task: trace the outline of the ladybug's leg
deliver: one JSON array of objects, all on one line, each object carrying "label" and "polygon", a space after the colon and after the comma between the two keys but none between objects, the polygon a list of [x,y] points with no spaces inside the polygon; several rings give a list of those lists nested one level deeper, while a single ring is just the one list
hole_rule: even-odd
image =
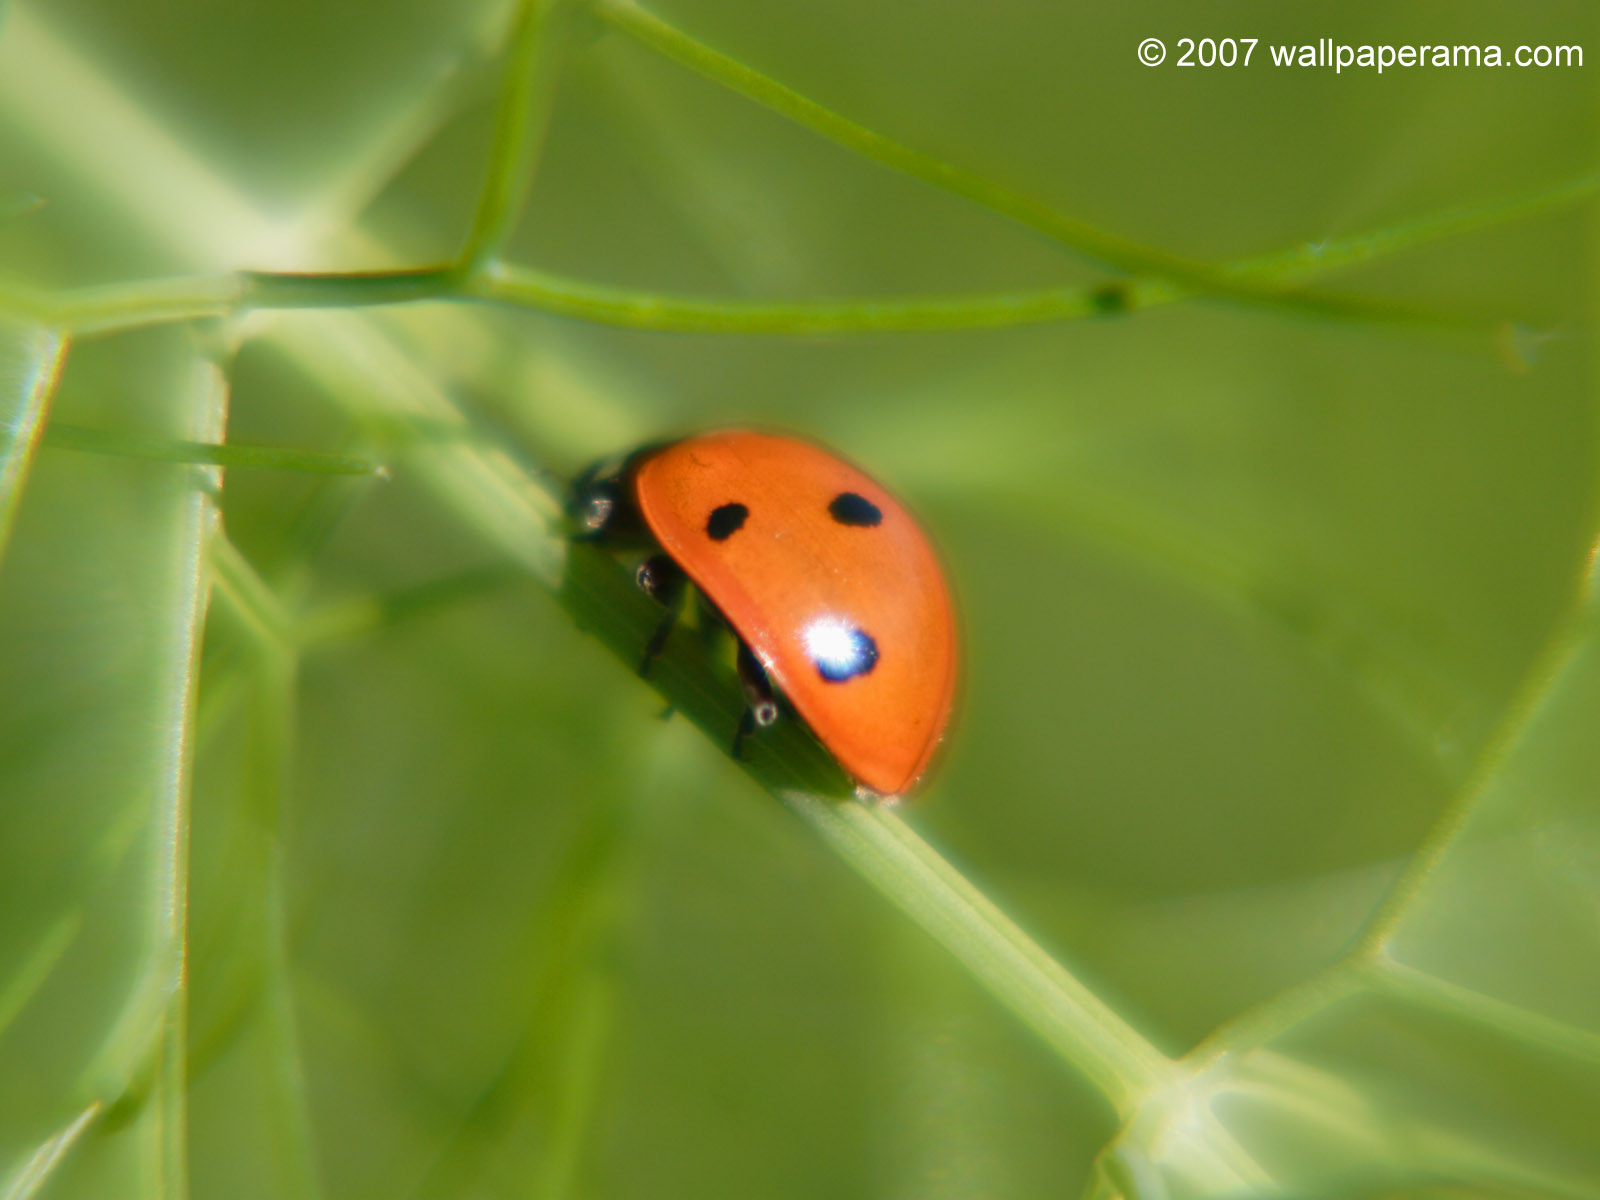
[{"label": "ladybug's leg", "polygon": [[742,637],[738,643],[737,670],[746,695],[748,710],[756,726],[763,727],[770,726],[778,719],[779,711],[771,684],[765,669]]},{"label": "ladybug's leg", "polygon": [[641,589],[663,606],[666,610],[646,645],[637,671],[641,677],[647,677],[655,659],[661,654],[678,619],[678,612],[686,578],[681,569],[667,555],[655,555],[644,560],[636,570],[636,580]]},{"label": "ladybug's leg", "polygon": [[746,696],[747,706],[740,719],[731,749],[733,758],[740,758],[744,739],[759,727],[763,728],[772,725],[778,718],[779,710],[770,681],[763,666],[744,640],[739,638],[737,654],[737,670]]}]

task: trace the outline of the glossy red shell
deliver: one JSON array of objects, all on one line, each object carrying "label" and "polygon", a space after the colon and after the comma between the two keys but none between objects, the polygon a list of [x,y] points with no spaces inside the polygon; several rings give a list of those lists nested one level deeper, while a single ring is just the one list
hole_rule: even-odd
[{"label": "glossy red shell", "polygon": [[[649,531],[740,634],[811,729],[850,774],[872,791],[891,796],[908,791],[923,773],[943,736],[955,690],[958,649],[953,607],[942,567],[924,534],[893,496],[858,469],[817,447],[797,439],[736,430],[693,437],[657,450],[636,465],[633,476],[634,499]],[[848,678],[831,681],[818,661],[818,638],[840,628],[865,631],[876,651],[875,662]],[[879,520],[840,520],[829,507],[845,494],[863,499]],[[736,530],[715,538],[708,529],[712,514],[731,505],[747,510]]]}]

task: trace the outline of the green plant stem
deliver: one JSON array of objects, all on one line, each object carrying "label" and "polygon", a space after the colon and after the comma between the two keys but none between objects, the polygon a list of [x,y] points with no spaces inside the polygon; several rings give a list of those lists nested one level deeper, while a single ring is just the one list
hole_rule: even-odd
[{"label": "green plant stem", "polygon": [[[228,286],[212,278],[191,280],[187,299],[179,302],[176,282],[162,285],[145,305],[134,287],[109,293],[68,293],[48,303],[21,306],[31,312],[43,312],[79,336],[101,335],[170,321],[222,316],[255,309],[345,309],[427,301],[474,300],[635,330],[793,336],[983,329],[1100,318],[1164,306],[1190,299],[1197,294],[1161,280],[952,296],[847,298],[777,303],[661,294],[587,284],[528,268],[497,266],[473,276],[448,268],[357,273],[289,274],[245,273]],[[1330,318],[1436,330],[1487,340],[1496,327],[1488,323],[1361,301],[1326,298],[1300,307]]]},{"label": "green plant stem", "polygon": [[[176,643],[157,681],[163,711],[152,712],[163,734],[152,768],[153,868],[148,899],[150,951],[143,985],[160,998],[154,1077],[149,1107],[147,1171],[159,1195],[184,1200],[189,1195],[188,1112],[188,1063],[190,835],[194,750],[192,717],[199,688],[200,650],[210,596],[206,581],[206,545],[217,534],[219,518],[211,486],[199,485],[181,492],[172,510],[170,586]],[[186,429],[201,434],[222,434],[227,394],[223,376],[212,364],[197,369],[184,414]]]},{"label": "green plant stem", "polygon": [[294,619],[275,594],[224,533],[219,533],[211,539],[208,549],[208,564],[217,589],[265,653],[288,653],[294,645]]},{"label": "green plant stem", "polygon": [[594,1123],[597,1096],[617,1010],[616,983],[608,969],[587,963],[572,985],[574,995],[573,1010],[563,1031],[562,1053],[552,1072],[556,1088],[548,1135],[549,1147],[533,1184],[533,1194],[545,1200],[565,1200],[578,1192],[573,1181],[578,1177],[580,1159]]},{"label": "green plant stem", "polygon": [[4,1191],[0,1193],[0,1200],[31,1200],[52,1177],[56,1169],[83,1134],[105,1110],[104,1101],[96,1100],[87,1105],[73,1120],[37,1147],[32,1154],[24,1160],[6,1181]]},{"label": "green plant stem", "polygon": [[[174,992],[169,1004],[162,1035],[161,1059],[154,1101],[155,1137],[157,1154],[155,1169],[157,1182],[154,1193],[168,1200],[185,1200],[189,1194],[188,1171],[188,1078],[187,1055],[188,1036],[187,991],[181,989]],[[187,933],[184,929],[186,958],[187,954]]]},{"label": "green plant stem", "polygon": [[56,330],[34,327],[8,328],[9,323],[0,322],[0,555],[4,551],[40,433],[45,426],[47,414],[67,348],[66,339]]},{"label": "green plant stem", "polygon": [[1200,295],[1294,309],[1321,316],[1405,319],[1402,313],[1366,302],[1298,293],[1304,275],[1210,264],[1160,251],[1066,215],[1047,204],[959,166],[904,145],[850,119],[697,40],[629,0],[589,0],[596,13],[613,28],[695,72],[868,159],[960,197],[1019,224],[1064,247],[1135,275],[1152,276],[1176,287],[1184,296]]},{"label": "green plant stem", "polygon": [[292,770],[298,660],[295,653],[263,645],[257,677],[258,718],[254,742],[245,761],[251,768],[244,782],[257,823],[260,892],[265,906],[261,960],[265,968],[264,1004],[261,1018],[270,1048],[275,1086],[266,1098],[274,1164],[284,1193],[308,1200],[318,1200],[322,1193],[317,1168],[313,1128],[294,1003],[286,899],[282,808]]},{"label": "green plant stem", "polygon": [[1301,279],[1361,264],[1452,237],[1458,237],[1576,205],[1600,196],[1600,171],[1590,171],[1528,195],[1457,208],[1377,230],[1302,246],[1234,262],[1225,268],[1230,275]]},{"label": "green plant stem", "polygon": [[1225,284],[1201,264],[1157,251],[1061,214],[1046,204],[964,169],[904,145],[855,122],[697,40],[629,0],[589,0],[594,10],[607,24],[653,50],[816,133],[874,161],[1001,214],[1063,246],[1117,267],[1193,284],[1205,290]]},{"label": "green plant stem", "polygon": [[1385,957],[1364,962],[1364,979],[1376,989],[1398,997],[1407,1003],[1446,1015],[1454,1021],[1473,1023],[1515,1042],[1542,1047],[1566,1061],[1600,1067],[1600,1034],[1416,969],[1392,958]]},{"label": "green plant stem", "polygon": [[[668,296],[581,284],[526,268],[502,267],[467,281],[465,295],[628,328],[723,333],[802,335],[825,333],[909,332],[1005,327],[1107,317],[1171,304],[1202,295],[1202,290],[1159,279],[988,294],[824,300],[787,303],[748,302]],[[1494,329],[1490,323],[1352,298],[1304,296],[1290,308],[1301,315],[1459,333],[1486,339]]]},{"label": "green plant stem", "polygon": [[[99,286],[42,295],[18,289],[0,289],[0,311],[86,337],[172,321],[225,316],[258,309],[343,309],[422,301],[471,299],[641,330],[797,335],[947,330],[1078,320],[1124,314],[1185,301],[1205,292],[1170,279],[1144,277],[1102,284],[998,293],[924,297],[874,297],[777,303],[676,296],[587,284],[539,270],[492,263],[477,267],[453,265],[384,271],[282,274],[253,272]],[[1530,195],[1444,212],[1384,229],[1233,261],[1216,269],[1230,278],[1273,279],[1285,286],[1434,242],[1572,206],[1600,195],[1600,174],[1591,171]],[[1296,305],[1326,317],[1439,328],[1484,337],[1503,323],[1419,312],[1360,300],[1301,296]]]},{"label": "green plant stem", "polygon": [[253,467],[283,469],[319,474],[350,475],[385,475],[387,470],[380,464],[352,457],[293,449],[224,443],[220,444],[150,438],[56,422],[50,422],[44,433],[43,444],[54,448],[159,461],[232,467]]},{"label": "green plant stem", "polygon": [[1093,286],[960,296],[853,298],[776,303],[667,295],[578,283],[534,269],[504,266],[467,281],[465,294],[478,299],[553,313],[601,324],[660,331],[795,335],[919,331],[996,327],[1089,318],[1128,310],[1132,306],[1156,302],[1160,284],[1146,297],[1110,293],[1103,287]]},{"label": "green plant stem", "polygon": [[245,309],[350,308],[452,298],[463,293],[469,274],[455,265],[383,271],[327,273],[285,273],[243,272],[236,306]]},{"label": "green plant stem", "polygon": [[804,819],[862,875],[956,956],[979,982],[1044,1038],[1062,1059],[1082,1074],[1125,1117],[1157,1088],[1177,1079],[1178,1068],[1023,932],[980,891],[888,808],[851,801],[832,802],[807,793],[783,792],[780,798]]},{"label": "green plant stem", "polygon": [[9,313],[80,336],[114,333],[150,325],[227,315],[240,307],[248,275],[237,273],[206,276],[187,276],[94,286],[42,294],[14,287],[0,287],[0,313]]},{"label": "green plant stem", "polygon": [[1593,614],[1589,611],[1600,599],[1590,586],[1590,570],[1586,562],[1573,582],[1572,598],[1566,612],[1527,671],[1505,712],[1498,730],[1489,741],[1466,785],[1461,789],[1389,891],[1361,937],[1354,955],[1375,958],[1387,957],[1390,938],[1426,884],[1469,823],[1484,792],[1488,789],[1536,722],[1537,715],[1581,653],[1591,649]]},{"label": "green plant stem", "polygon": [[33,948],[16,960],[9,977],[0,986],[0,1036],[4,1035],[14,1021],[49,978],[81,930],[85,912],[79,907],[58,918],[37,940]]},{"label": "green plant stem", "polygon": [[[345,309],[427,301],[475,300],[634,330],[794,336],[944,331],[1008,327],[1101,318],[1166,306],[1195,297],[1196,293],[1160,280],[969,295],[849,298],[779,303],[679,296],[586,284],[532,269],[500,266],[477,276],[463,276],[451,268],[389,272],[274,275],[248,272],[225,287],[215,278],[192,279],[187,301],[175,302],[178,287],[163,283],[147,298],[134,286],[111,294],[67,293],[46,305],[31,303],[22,307],[31,312],[48,311],[49,318],[81,337],[110,334],[166,322],[225,316],[254,309]],[[1485,344],[1503,324],[1358,301],[1327,298],[1300,307],[1326,317],[1460,335]]]},{"label": "green plant stem", "polygon": [[1246,1049],[1264,1045],[1290,1028],[1303,1023],[1316,1014],[1325,1011],[1359,991],[1362,986],[1364,969],[1358,961],[1346,957],[1313,977],[1250,1008],[1216,1028],[1184,1057],[1183,1062],[1195,1075],[1210,1069],[1223,1058]]},{"label": "green plant stem", "polygon": [[499,256],[517,221],[532,183],[547,131],[562,59],[554,27],[561,0],[523,0],[508,47],[508,67],[498,106],[497,123],[486,181],[479,195],[479,203],[460,259],[467,270],[476,270]]}]

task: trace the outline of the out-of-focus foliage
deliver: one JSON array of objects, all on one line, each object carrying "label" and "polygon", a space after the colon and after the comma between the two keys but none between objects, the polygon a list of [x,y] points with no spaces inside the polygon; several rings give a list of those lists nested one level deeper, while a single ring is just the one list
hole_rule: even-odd
[{"label": "out-of-focus foliage", "polygon": [[[637,9],[571,0],[541,32],[544,57],[509,75],[520,14],[507,0],[0,4],[0,1196],[1589,1196],[1600,1194],[1600,637],[1590,567],[1598,457],[1593,328],[1596,67],[1348,69],[1273,67],[1270,46],[1316,42],[1600,46],[1590,7],[660,1],[647,9],[685,40],[651,42]],[[561,481],[586,461],[672,432],[740,422],[813,434],[872,469],[926,516],[962,600],[968,669],[955,737],[911,816],[984,893],[1174,1062],[1118,1112],[684,719],[663,719],[614,649],[644,626],[619,573],[551,536]],[[501,262],[669,324],[675,299],[710,313],[701,332],[631,329],[463,298],[358,308],[357,285],[303,313],[230,305],[231,271],[390,271],[456,255],[488,180],[509,203]],[[776,81],[878,135],[1128,240],[1144,261],[1255,264],[1225,278],[1316,297],[1253,301],[1147,272],[1124,292],[1116,269],[794,121]],[[1002,328],[849,333],[905,297],[994,298],[1079,287],[1128,312]],[[361,458],[389,465],[388,479],[133,456],[135,446],[227,441]],[[702,694],[720,675],[676,645],[661,686],[699,721],[735,701]],[[1249,67],[1181,68],[1179,38],[1260,38]],[[743,64],[760,104],[678,59],[690,45]],[[828,300],[845,333],[786,335],[784,305]],[[48,420],[122,439],[128,455],[50,441]],[[525,139],[496,118],[506,78],[527,86]],[[767,757],[827,782],[794,730]],[[715,328],[768,311],[761,335]]]}]

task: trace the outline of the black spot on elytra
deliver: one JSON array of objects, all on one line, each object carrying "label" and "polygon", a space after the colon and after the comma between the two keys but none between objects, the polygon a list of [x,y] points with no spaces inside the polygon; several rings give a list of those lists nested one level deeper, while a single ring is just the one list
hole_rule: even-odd
[{"label": "black spot on elytra", "polygon": [[742,527],[750,512],[745,505],[736,502],[722,505],[713,510],[707,521],[706,532],[715,541],[724,541]]},{"label": "black spot on elytra", "polygon": [[812,658],[822,679],[831,683],[842,683],[856,677],[870,673],[878,662],[879,652],[874,638],[862,629],[852,626],[842,632],[841,645],[829,648],[831,652],[823,654],[812,651]]},{"label": "black spot on elytra", "polygon": [[882,515],[880,509],[864,497],[854,492],[842,492],[829,503],[829,511],[834,520],[841,524],[850,526],[869,527],[876,526],[881,523]]}]

